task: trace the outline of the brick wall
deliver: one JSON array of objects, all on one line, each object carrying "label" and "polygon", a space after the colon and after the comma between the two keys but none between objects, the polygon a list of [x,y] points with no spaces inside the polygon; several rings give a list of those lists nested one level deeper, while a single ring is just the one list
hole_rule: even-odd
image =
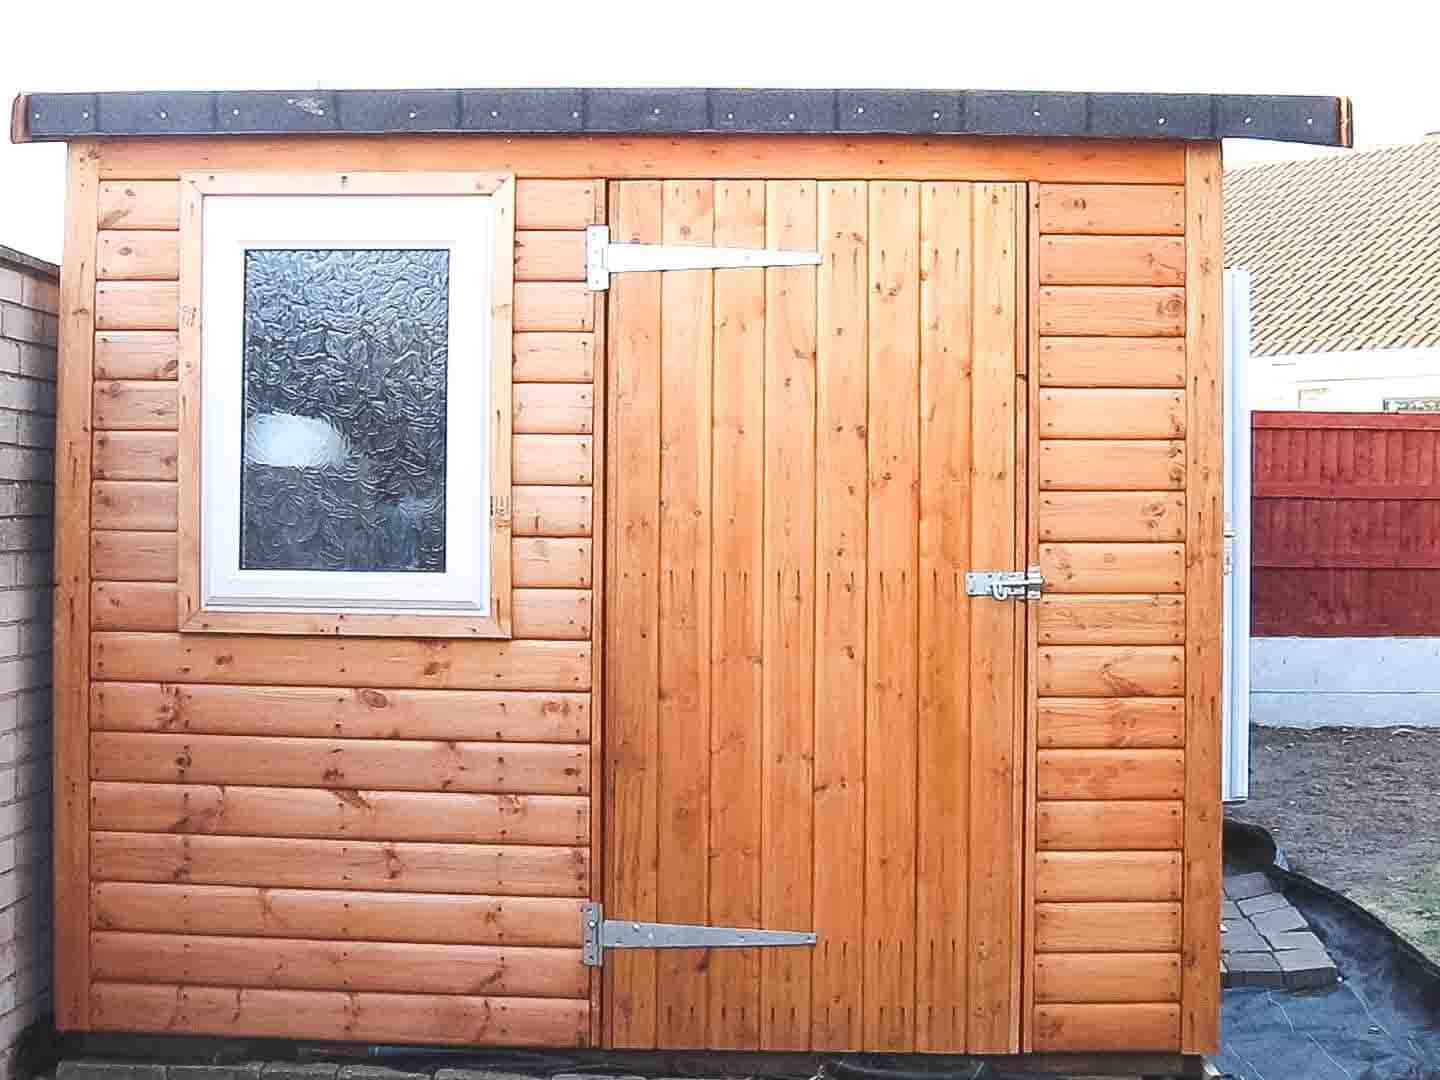
[{"label": "brick wall", "polygon": [[0,246],[0,1080],[9,1080],[16,1071],[16,1045],[23,1031],[50,1012],[51,930],[50,780],[52,519],[57,287],[57,268]]}]

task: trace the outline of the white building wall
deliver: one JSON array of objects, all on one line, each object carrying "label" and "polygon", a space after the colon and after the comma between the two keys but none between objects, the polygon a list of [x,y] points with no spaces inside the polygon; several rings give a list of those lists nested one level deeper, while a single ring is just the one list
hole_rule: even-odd
[{"label": "white building wall", "polygon": [[1253,357],[1250,382],[1252,407],[1257,410],[1354,411],[1384,411],[1384,399],[1398,397],[1440,397],[1440,348],[1424,348],[1272,355]]},{"label": "white building wall", "polygon": [[23,1032],[51,1012],[51,612],[57,296],[54,268],[0,248],[0,1080],[9,1080],[17,1073],[17,1046]]}]

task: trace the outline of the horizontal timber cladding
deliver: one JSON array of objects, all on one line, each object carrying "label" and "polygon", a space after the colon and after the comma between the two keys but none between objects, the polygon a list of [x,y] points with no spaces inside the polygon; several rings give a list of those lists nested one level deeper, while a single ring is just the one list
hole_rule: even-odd
[{"label": "horizontal timber cladding", "polygon": [[1079,998],[1097,1002],[1174,1002],[1180,999],[1180,959],[1174,951],[1162,953],[1041,955],[1035,961],[1035,995],[1038,1002],[1069,1002]]},{"label": "horizontal timber cladding", "polygon": [[485,1046],[582,1045],[588,1040],[591,1019],[589,1001],[575,999],[352,991],[237,988],[230,986],[127,983],[95,981],[86,1000],[94,1030],[165,1033],[243,1031],[259,1036],[288,1038],[298,1036],[340,1041],[382,1040],[397,1043],[426,1043]]},{"label": "horizontal timber cladding", "polygon": [[103,782],[92,784],[91,817],[93,827],[113,831],[144,831],[371,839],[393,839],[456,842],[503,842],[574,845],[586,843],[589,832],[589,799],[582,797],[550,795],[479,794],[370,790],[354,787],[313,789],[226,785]]},{"label": "horizontal timber cladding", "polygon": [[[513,588],[512,609],[514,632],[519,637],[582,640],[590,638],[589,547],[575,549],[584,561],[585,588]],[[96,582],[92,587],[92,625],[98,630],[137,630],[176,631],[177,588],[173,581],[112,581]],[[527,584],[546,584],[560,572],[550,560],[529,567]],[[144,561],[116,567],[116,576],[121,579],[146,572]],[[152,563],[158,562],[158,552],[152,543],[125,544],[126,549],[135,548]],[[522,551],[528,555],[532,549],[518,546],[516,564]]]},{"label": "horizontal timber cladding", "polygon": [[346,941],[394,941],[423,943],[578,947],[581,943],[581,899],[414,893],[368,892],[349,887],[342,889],[295,889],[137,882],[98,882],[91,887],[93,923],[97,929],[160,933],[176,932],[243,937],[275,937]]},{"label": "horizontal timber cladding", "polygon": [[475,738],[500,741],[587,743],[591,727],[591,702],[589,693],[536,693],[472,690],[350,689],[248,685],[231,686],[202,684],[98,682],[91,689],[91,730],[136,731],[383,739],[392,738],[452,740]]},{"label": "horizontal timber cladding", "polygon": [[[88,601],[89,671],[76,671],[83,708],[63,716],[70,762],[89,778],[88,808],[71,809],[74,876],[62,881],[60,1022],[63,1027],[437,1043],[586,1045],[594,1042],[595,987],[580,959],[580,903],[592,894],[593,586],[601,321],[584,280],[584,228],[604,220],[603,181],[526,179],[518,184],[512,415],[513,641],[190,635],[177,633],[177,478],[178,168],[164,179],[110,178],[92,187],[93,316],[68,339],[67,377],[84,379],[59,421],[88,451],[68,496],[78,508],[86,562],[65,583]],[[232,166],[262,170],[285,162],[257,150]],[[75,337],[94,343],[87,370],[75,366]],[[324,169],[363,165],[331,154]]]},{"label": "horizontal timber cladding", "polygon": [[186,783],[269,784],[278,787],[327,787],[348,790],[367,788],[406,791],[583,794],[588,793],[588,745],[344,739],[160,733],[102,732],[91,736],[91,779]]},{"label": "horizontal timber cladding", "polygon": [[224,986],[328,990],[335,989],[434,993],[579,998],[586,994],[588,975],[578,948],[563,949],[514,946],[317,941],[300,939],[240,939],[235,937],[98,931],[91,937],[96,979],[111,981],[190,984],[220,981],[216,973],[223,972]]},{"label": "horizontal timber cladding", "polygon": [[588,890],[589,858],[586,848],[540,845],[339,840],[94,831],[91,838],[91,868],[93,881],[167,882],[278,887],[375,890],[405,892],[455,892],[462,884],[476,895],[551,896],[583,897]]},{"label": "horizontal timber cladding", "polygon": [[1035,697],[1031,768],[1027,1048],[1036,1051],[1182,1048],[1181,998],[1204,988],[1187,980],[1182,896],[1190,789],[1190,637],[1193,563],[1192,440],[1211,436],[1191,427],[1208,406],[1190,380],[1193,253],[1185,185],[1032,184],[1031,259],[1034,435],[1032,559],[1042,567],[1046,585],[1034,617],[1032,688]]},{"label": "horizontal timber cladding", "polygon": [[[136,138],[107,142],[97,164],[101,195],[100,218],[109,228],[138,229],[137,218],[166,222],[168,213],[178,214],[178,197],[146,182],[175,180],[186,170],[229,170],[277,166],[289,170],[455,170],[509,172],[537,184],[536,198],[557,207],[583,206],[579,198],[555,194],[555,179],[697,178],[850,180],[854,178],[1007,181],[1035,179],[1067,184],[1119,184],[1118,202],[1151,185],[1168,194],[1185,179],[1185,149],[1177,143],[1004,137],[926,138],[864,134],[827,136],[792,133],[779,138],[769,135],[690,136],[640,134],[559,138],[543,135],[469,135],[345,136],[309,138],[251,136],[243,139]],[[517,193],[517,229],[552,227],[527,217],[523,190]]]}]

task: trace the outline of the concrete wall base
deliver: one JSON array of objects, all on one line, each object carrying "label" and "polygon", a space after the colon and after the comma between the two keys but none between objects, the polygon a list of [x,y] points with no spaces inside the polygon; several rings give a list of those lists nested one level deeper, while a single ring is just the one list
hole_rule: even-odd
[{"label": "concrete wall base", "polygon": [[1256,725],[1304,728],[1333,727],[1440,727],[1440,637],[1285,638],[1254,638],[1251,643],[1251,721]]}]

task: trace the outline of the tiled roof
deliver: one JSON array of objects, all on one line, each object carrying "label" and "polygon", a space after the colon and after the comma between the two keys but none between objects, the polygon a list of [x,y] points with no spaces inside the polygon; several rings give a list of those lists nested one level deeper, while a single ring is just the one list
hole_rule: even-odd
[{"label": "tiled roof", "polygon": [[1260,355],[1440,346],[1440,139],[1372,151],[1238,169],[1228,173],[1225,182],[1225,263],[1252,272],[1252,352]]}]

